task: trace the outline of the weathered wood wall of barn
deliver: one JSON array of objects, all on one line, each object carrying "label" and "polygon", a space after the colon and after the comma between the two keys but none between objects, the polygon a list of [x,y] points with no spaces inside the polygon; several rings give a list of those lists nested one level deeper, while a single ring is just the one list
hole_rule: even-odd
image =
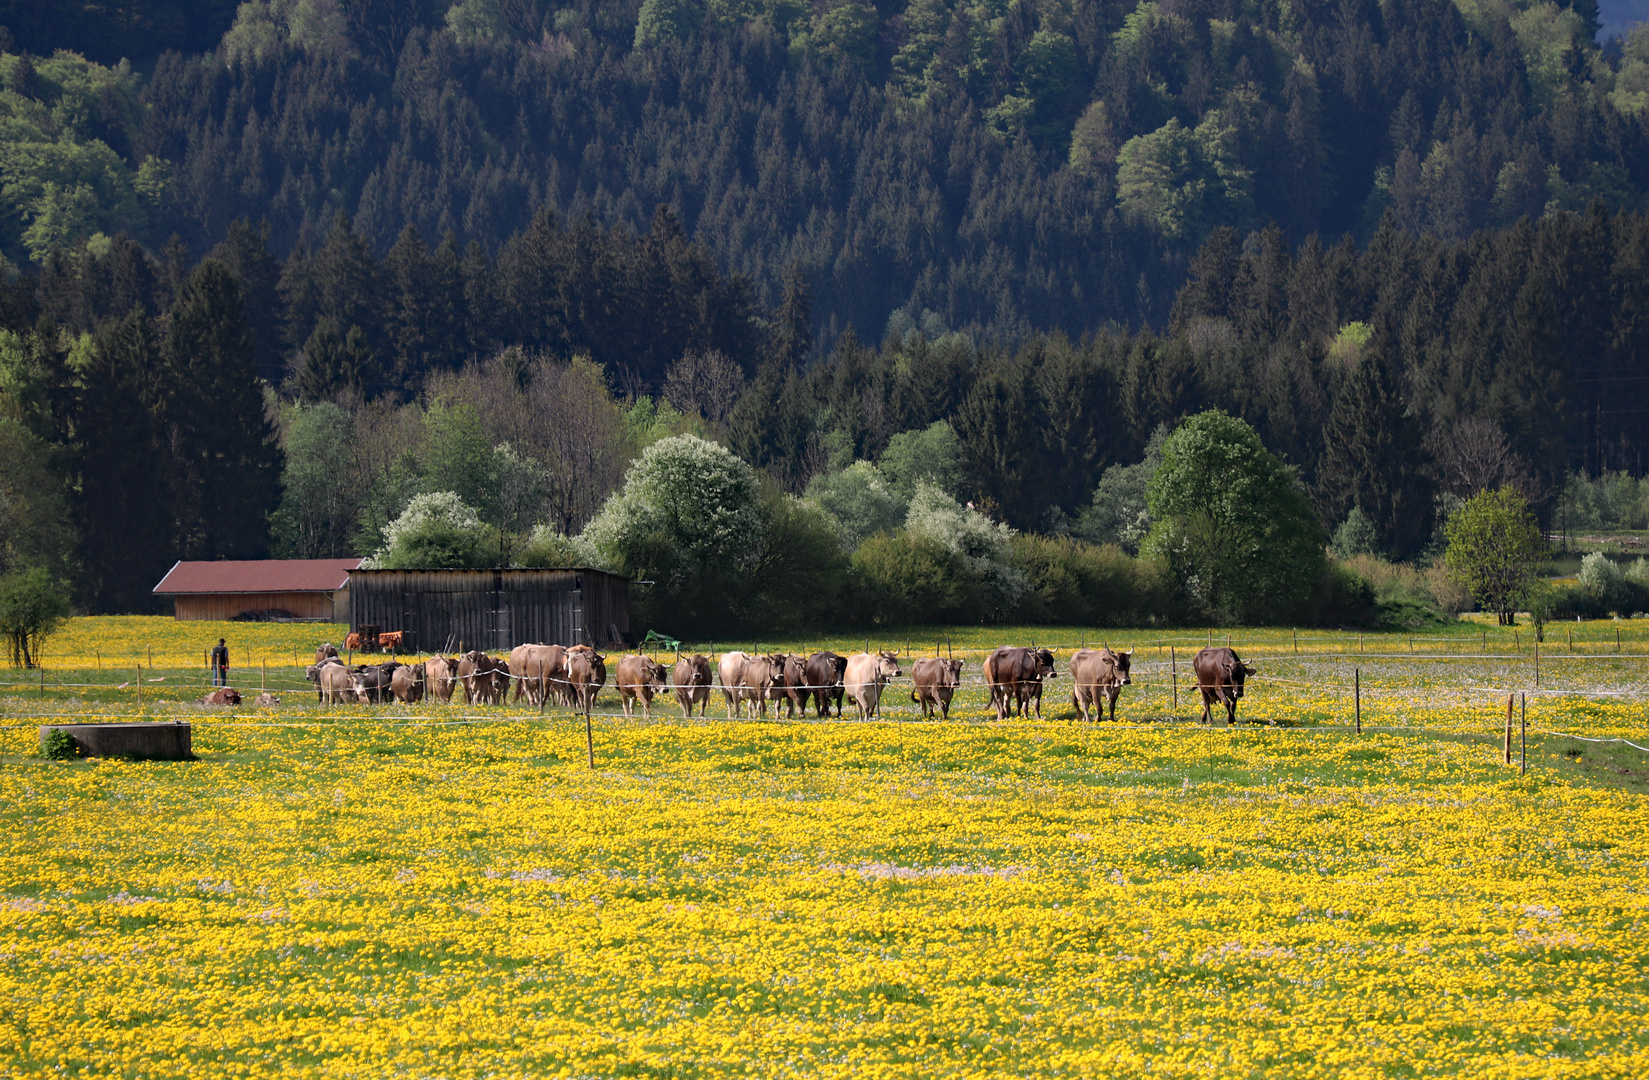
[{"label": "weathered wood wall of barn", "polygon": [[243,613],[276,610],[285,611],[296,617],[330,620],[336,618],[333,594],[328,592],[240,593],[180,594],[173,597],[175,618],[179,620],[230,620]]},{"label": "weathered wood wall of barn", "polygon": [[614,633],[629,634],[628,579],[605,572],[585,569],[539,570],[355,570],[349,575],[350,626],[376,625],[383,631],[404,631],[408,648],[423,653],[475,648],[498,652],[526,642],[607,645]]}]

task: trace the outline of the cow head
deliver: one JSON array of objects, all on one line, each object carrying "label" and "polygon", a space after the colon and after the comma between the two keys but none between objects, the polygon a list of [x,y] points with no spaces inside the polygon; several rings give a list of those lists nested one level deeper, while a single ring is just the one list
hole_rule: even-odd
[{"label": "cow head", "polygon": [[877,654],[877,675],[883,678],[896,678],[902,675],[898,662],[896,653],[888,651],[883,651]]},{"label": "cow head", "polygon": [[1242,699],[1244,692],[1244,681],[1246,677],[1257,673],[1256,669],[1246,664],[1233,656],[1232,660],[1222,665],[1222,671],[1230,688],[1230,695],[1233,700]]},{"label": "cow head", "polygon": [[664,665],[651,658],[646,658],[646,677],[649,682],[661,687],[666,683],[668,674],[667,670]]},{"label": "cow head", "polygon": [[1056,677],[1055,660],[1053,652],[1047,649],[1038,649],[1035,654],[1037,666],[1037,678],[1049,678]]},{"label": "cow head", "polygon": [[941,665],[948,673],[950,685],[959,685],[960,681],[960,674],[964,665],[964,661],[955,659],[941,660]]},{"label": "cow head", "polygon": [[1122,652],[1114,652],[1116,670],[1122,685],[1131,685],[1130,673],[1132,650]]}]

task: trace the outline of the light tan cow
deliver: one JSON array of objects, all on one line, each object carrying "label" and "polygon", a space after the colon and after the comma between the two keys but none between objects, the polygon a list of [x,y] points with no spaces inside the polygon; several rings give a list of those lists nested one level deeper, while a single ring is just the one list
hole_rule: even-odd
[{"label": "light tan cow", "polygon": [[848,656],[844,679],[846,695],[854,701],[859,720],[878,717],[883,689],[889,679],[902,676],[895,653],[884,651],[875,654],[859,653]]},{"label": "light tan cow", "polygon": [[514,675],[515,689],[513,700],[518,703],[525,694],[530,705],[541,706],[552,688],[564,685],[566,649],[559,645],[525,644],[516,646],[511,652],[507,661],[509,671]]},{"label": "light tan cow", "polygon": [[1131,684],[1130,670],[1132,651],[1117,653],[1108,648],[1080,650],[1072,656],[1069,665],[1073,680],[1072,700],[1083,720],[1092,722],[1097,708],[1098,719],[1104,719],[1107,700],[1110,707],[1110,719],[1115,721],[1115,704],[1122,686]]},{"label": "light tan cow", "polygon": [[936,706],[944,719],[948,721],[948,709],[959,682],[964,662],[960,660],[939,658],[921,658],[914,663],[912,673],[914,685],[910,699],[922,706],[925,718],[930,719]]},{"label": "light tan cow", "polygon": [[700,707],[700,717],[704,716],[711,696],[712,674],[708,658],[700,654],[696,654],[691,657],[681,657],[672,670],[671,683],[675,697],[682,708],[684,717],[690,717],[695,704]]},{"label": "light tan cow", "polygon": [[335,660],[317,667],[317,682],[322,702],[328,704],[350,701],[366,703],[367,697],[360,676]]},{"label": "light tan cow", "polygon": [[615,673],[615,685],[620,694],[622,707],[627,718],[632,717],[634,704],[637,699],[641,701],[645,716],[650,717],[650,706],[655,693],[662,693],[667,673],[663,665],[644,655],[634,654],[622,657],[619,661]]},{"label": "light tan cow", "polygon": [[424,662],[426,690],[442,703],[450,702],[456,683],[457,660],[437,656]]},{"label": "light tan cow", "polygon": [[739,691],[742,682],[744,665],[753,658],[741,651],[732,651],[723,654],[718,662],[717,671],[719,683],[726,700],[728,718],[733,719],[735,707],[738,707],[740,717],[743,711]]}]

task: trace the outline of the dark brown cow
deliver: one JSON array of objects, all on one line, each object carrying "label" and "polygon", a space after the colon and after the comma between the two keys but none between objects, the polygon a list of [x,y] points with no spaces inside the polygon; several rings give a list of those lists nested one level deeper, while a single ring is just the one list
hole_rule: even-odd
[{"label": "dark brown cow", "polygon": [[787,719],[794,718],[798,710],[805,716],[805,708],[810,695],[807,689],[806,659],[796,654],[776,654],[769,658],[779,667],[781,675],[779,691],[784,701]]},{"label": "dark brown cow", "polygon": [[1025,713],[1028,702],[1035,699],[1037,719],[1041,719],[1040,705],[1043,678],[1057,677],[1052,650],[1020,647],[1000,647],[987,656],[983,666],[984,675],[991,692],[991,702],[1000,721],[1014,714],[1015,706],[1021,716]]},{"label": "dark brown cow", "polygon": [[1085,649],[1073,654],[1068,666],[1073,679],[1072,700],[1082,718],[1087,721],[1093,721],[1096,707],[1101,720],[1105,718],[1105,703],[1110,702],[1110,720],[1115,720],[1115,704],[1122,686],[1131,684],[1131,651],[1116,653],[1106,647],[1097,650]]},{"label": "dark brown cow", "polygon": [[846,658],[829,651],[819,651],[805,661],[803,674],[806,685],[813,688],[803,695],[805,712],[805,698],[810,695],[815,699],[816,713],[821,718],[830,715],[829,703],[834,700],[836,717],[840,717],[845,690],[844,679],[847,662]]},{"label": "dark brown cow", "polygon": [[690,717],[695,704],[699,704],[701,718],[705,715],[710,697],[713,676],[708,658],[700,654],[696,654],[691,657],[681,657],[675,665],[670,679],[673,691],[683,710],[684,717]]},{"label": "dark brown cow", "polygon": [[1244,663],[1231,648],[1202,648],[1193,657],[1193,668],[1204,705],[1201,723],[1212,723],[1211,706],[1217,701],[1225,705],[1228,725],[1234,723],[1238,704],[1243,695],[1245,678],[1256,674],[1256,669]]},{"label": "dark brown cow", "polygon": [[202,697],[201,703],[207,705],[225,705],[238,706],[243,702],[241,696],[236,690],[224,687],[215,689]]},{"label": "dark brown cow", "polygon": [[925,718],[930,719],[935,705],[939,708],[943,719],[948,720],[948,709],[960,680],[960,673],[964,664],[961,660],[938,658],[924,658],[916,661],[912,670],[914,686],[910,699],[922,706]]},{"label": "dark brown cow", "polygon": [[336,646],[330,643],[326,643],[316,648],[314,665],[318,666],[324,663],[330,658],[334,659],[338,658],[339,654]]},{"label": "dark brown cow", "polygon": [[587,645],[578,645],[568,650],[567,674],[572,690],[575,707],[588,715],[599,691],[604,686],[606,679],[605,657]]}]

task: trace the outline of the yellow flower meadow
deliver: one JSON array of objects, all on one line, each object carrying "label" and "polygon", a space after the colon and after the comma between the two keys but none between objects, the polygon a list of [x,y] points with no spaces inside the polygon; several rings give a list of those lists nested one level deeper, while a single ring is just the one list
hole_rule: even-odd
[{"label": "yellow flower meadow", "polygon": [[[1625,1076],[1649,1069],[1644,937],[1649,921],[1649,810],[1634,790],[1593,785],[1534,736],[1529,776],[1500,763],[1505,689],[1532,690],[1514,660],[1347,661],[1365,673],[1364,735],[1354,735],[1340,681],[1346,636],[1286,661],[1274,630],[1243,655],[1267,656],[1235,728],[1194,725],[1188,692],[1142,643],[1116,725],[1072,722],[1068,678],[1049,686],[1043,720],[991,721],[981,687],[969,686],[952,724],[926,723],[896,687],[883,723],[766,722],[684,719],[668,704],[648,719],[595,718],[596,770],[586,768],[582,717],[432,704],[322,709],[295,685],[279,709],[210,709],[186,704],[169,686],[97,689],[94,668],[55,669],[63,686],[0,691],[7,756],[0,763],[0,1076],[452,1077],[579,1076]],[[32,755],[37,718],[190,718],[197,763],[45,762]],[[1530,697],[1530,727],[1642,736],[1649,712],[1629,691],[1642,654],[1550,675],[1615,698]]]}]

